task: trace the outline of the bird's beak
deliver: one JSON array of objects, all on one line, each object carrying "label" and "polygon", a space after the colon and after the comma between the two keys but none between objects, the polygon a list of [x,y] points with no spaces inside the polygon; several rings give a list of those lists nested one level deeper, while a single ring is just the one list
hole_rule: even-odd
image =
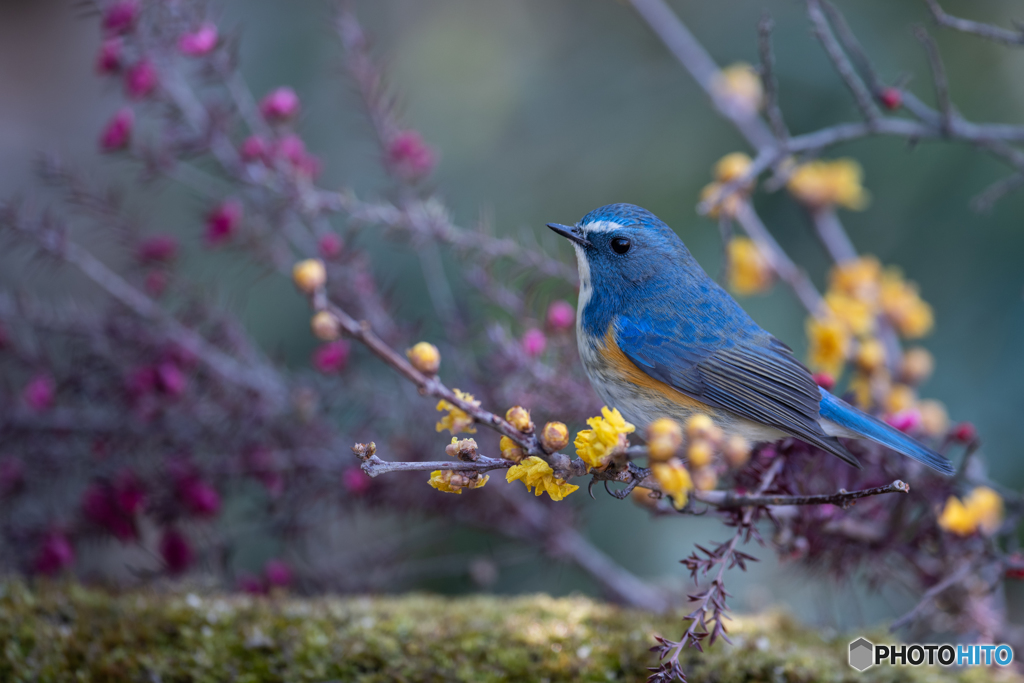
[{"label": "bird's beak", "polygon": [[591,247],[594,245],[582,236],[578,228],[559,224],[550,223],[546,225],[556,233],[570,240],[575,243],[585,247]]}]

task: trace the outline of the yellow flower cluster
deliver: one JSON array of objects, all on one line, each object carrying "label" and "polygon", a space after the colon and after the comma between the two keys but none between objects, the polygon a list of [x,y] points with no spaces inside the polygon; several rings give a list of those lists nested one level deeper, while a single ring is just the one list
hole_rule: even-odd
[{"label": "yellow flower cluster", "polygon": [[866,207],[870,198],[869,194],[862,185],[862,169],[854,159],[844,158],[835,160],[814,160],[797,166],[792,172],[787,183],[787,187],[791,194],[804,204],[814,209],[839,205],[854,210],[860,210]]},{"label": "yellow flower cluster", "polygon": [[590,418],[586,422],[592,429],[583,430],[578,433],[574,442],[577,454],[587,465],[589,469],[594,468],[601,470],[607,467],[615,453],[626,448],[628,444],[626,435],[635,431],[635,426],[625,420],[617,409],[609,409],[606,405],[602,410],[602,416]]},{"label": "yellow flower cluster", "polygon": [[732,290],[740,295],[748,295],[766,292],[770,287],[773,281],[774,272],[769,261],[750,238],[742,237],[735,237],[727,243],[727,256],[729,285]]},{"label": "yellow flower cluster", "polygon": [[508,470],[506,480],[510,482],[521,479],[529,492],[533,486],[538,497],[546,491],[553,500],[558,501],[580,488],[555,477],[551,466],[541,458],[532,455]]},{"label": "yellow flower cluster", "polygon": [[920,298],[916,284],[905,281],[898,270],[888,268],[881,278],[879,297],[879,303],[883,312],[902,336],[908,339],[917,339],[929,333],[934,323],[932,308]]},{"label": "yellow flower cluster", "polygon": [[[436,405],[437,411],[448,411],[446,415],[436,424],[436,431],[440,432],[446,429],[453,435],[460,432],[475,433],[476,429],[473,425],[473,419],[464,411],[448,401],[443,399]],[[473,395],[454,388],[454,393],[462,400],[474,406],[479,406],[480,402],[474,399]]]},{"label": "yellow flower cluster", "polygon": [[717,95],[725,101],[727,106],[746,116],[752,116],[761,108],[764,96],[762,81],[755,68],[746,62],[737,62],[723,69],[716,74],[712,87]]},{"label": "yellow flower cluster", "polygon": [[950,496],[937,522],[942,529],[959,536],[966,536],[979,531],[986,535],[991,535],[997,531],[1002,523],[1004,508],[1003,500],[999,494],[990,488],[982,486],[973,489],[963,501],[954,496]]},{"label": "yellow flower cluster", "polygon": [[[722,157],[716,164],[713,170],[714,181],[703,188],[700,197],[702,203],[718,197],[725,185],[743,176],[747,171],[752,163],[751,157],[743,153],[737,152]],[[709,217],[716,219],[723,215],[729,218],[735,217],[741,201],[743,201],[753,188],[753,180],[751,182],[731,193],[723,199],[716,199],[708,212]]]},{"label": "yellow flower cluster", "polygon": [[412,347],[406,350],[406,355],[413,367],[419,371],[427,375],[436,375],[439,369],[440,361],[440,356],[439,351],[436,346],[427,342],[419,342]]},{"label": "yellow flower cluster", "polygon": [[461,472],[449,470],[435,470],[431,474],[428,484],[439,491],[458,494],[462,493],[463,488],[473,489],[483,487],[489,479],[489,475],[485,475],[475,472]]}]

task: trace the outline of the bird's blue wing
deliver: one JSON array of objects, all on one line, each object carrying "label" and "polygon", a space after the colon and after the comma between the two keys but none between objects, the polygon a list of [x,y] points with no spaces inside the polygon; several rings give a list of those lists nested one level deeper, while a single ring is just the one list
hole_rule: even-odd
[{"label": "bird's blue wing", "polygon": [[829,451],[854,464],[859,463],[836,439],[825,434],[819,423],[819,391],[809,372],[783,343],[766,333],[745,335],[738,339],[699,339],[700,330],[687,328],[685,320],[655,321],[620,316],[615,322],[615,340],[622,352],[643,372],[688,396],[715,408],[724,409],[758,423],[768,425]]}]

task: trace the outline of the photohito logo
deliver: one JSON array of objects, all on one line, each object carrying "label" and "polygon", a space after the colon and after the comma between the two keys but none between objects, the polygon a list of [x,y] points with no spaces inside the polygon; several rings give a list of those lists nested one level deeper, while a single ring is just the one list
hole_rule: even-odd
[{"label": "photohito logo", "polygon": [[1012,648],[1006,644],[994,645],[909,644],[874,644],[862,637],[849,644],[849,665],[860,672],[872,666],[886,663],[890,665],[908,665],[913,666],[938,664],[942,666],[1006,666],[1012,663],[1014,655]]}]

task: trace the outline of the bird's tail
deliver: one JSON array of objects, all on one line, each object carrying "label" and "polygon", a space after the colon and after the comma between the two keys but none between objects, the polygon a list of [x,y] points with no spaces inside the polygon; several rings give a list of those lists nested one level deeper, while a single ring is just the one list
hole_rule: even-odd
[{"label": "bird's tail", "polygon": [[940,454],[926,447],[910,437],[879,420],[861,411],[823,389],[819,388],[821,396],[820,409],[821,417],[838,425],[861,437],[869,439],[909,457],[945,475],[953,475],[955,470],[951,462]]}]

